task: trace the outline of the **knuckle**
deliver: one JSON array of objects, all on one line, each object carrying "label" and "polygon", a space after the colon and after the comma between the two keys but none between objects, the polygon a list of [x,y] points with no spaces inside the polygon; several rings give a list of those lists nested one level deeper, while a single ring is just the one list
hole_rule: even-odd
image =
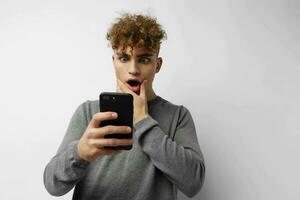
[{"label": "knuckle", "polygon": [[109,112],[111,111],[107,112],[106,113],[106,117],[108,118],[112,118],[112,116],[113,112]]},{"label": "knuckle", "polygon": [[94,129],[93,128],[89,128],[91,129],[88,129],[86,134],[88,139],[93,138],[94,133]]},{"label": "knuckle", "polygon": [[98,153],[98,149],[97,148],[93,148],[91,151],[91,155],[93,155],[93,156],[97,154]]},{"label": "knuckle", "polygon": [[113,133],[114,129],[114,127],[110,125],[106,126],[106,129],[107,133]]},{"label": "knuckle", "polygon": [[129,145],[132,144],[128,141],[124,141],[123,145]]},{"label": "knuckle", "polygon": [[103,120],[104,117],[105,119],[107,115],[106,112],[98,112],[94,114],[93,117],[95,119],[99,120]]},{"label": "knuckle", "polygon": [[96,113],[93,115],[93,119],[97,119],[98,115],[100,114]]},{"label": "knuckle", "polygon": [[103,118],[107,119],[111,118],[111,114],[112,116],[111,112],[107,111],[108,112],[101,112],[102,119]]},{"label": "knuckle", "polygon": [[133,144],[133,140],[132,139],[128,139],[130,140],[127,140],[127,144],[129,145]]},{"label": "knuckle", "polygon": [[90,139],[88,139],[87,142],[88,146],[93,146],[94,145],[94,141]]},{"label": "knuckle", "polygon": [[120,145],[121,145],[125,146],[131,144],[127,141],[129,140],[120,139],[119,141]]},{"label": "knuckle", "polygon": [[122,131],[122,133],[128,133],[127,127],[120,127],[120,131]]},{"label": "knuckle", "polygon": [[116,140],[111,139],[110,141],[109,139],[109,145],[114,146],[118,145],[117,144]]}]

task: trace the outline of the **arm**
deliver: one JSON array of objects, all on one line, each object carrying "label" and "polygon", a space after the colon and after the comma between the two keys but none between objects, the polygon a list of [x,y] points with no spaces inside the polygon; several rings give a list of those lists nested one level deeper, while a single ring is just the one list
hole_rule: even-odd
[{"label": "arm", "polygon": [[71,190],[74,186],[86,173],[89,162],[83,160],[78,156],[77,147],[78,141],[85,130],[87,125],[86,112],[83,102],[76,110],[72,117],[70,121],[64,138],[56,154],[50,161],[46,166],[44,172],[44,184],[48,192],[53,195],[58,196],[65,194]]},{"label": "arm", "polygon": [[132,131],[126,126],[110,126],[98,127],[102,120],[112,120],[117,117],[116,113],[110,112],[99,112],[94,114],[89,121],[86,116],[91,116],[90,108],[88,103],[82,103],[77,109],[73,115],[70,122],[65,136],[60,146],[56,155],[47,165],[44,172],[44,184],[49,193],[56,196],[61,196],[69,191],[87,174],[89,163],[101,156],[118,154],[123,151],[108,149],[110,148],[102,148],[108,146],[127,146],[133,143],[133,139],[124,139],[104,138],[105,135],[113,133],[126,134],[130,133]]},{"label": "arm", "polygon": [[179,120],[178,122],[174,139],[171,138],[163,132],[159,126],[158,122],[149,116],[143,119],[136,124],[135,125],[136,132],[135,133],[138,139],[138,142],[142,149],[150,158],[155,166],[162,171],[167,178],[172,182],[184,193],[189,197],[191,197],[197,194],[203,185],[205,174],[205,168],[203,156],[198,143],[194,124],[191,115],[187,109],[182,106],[181,108]]}]

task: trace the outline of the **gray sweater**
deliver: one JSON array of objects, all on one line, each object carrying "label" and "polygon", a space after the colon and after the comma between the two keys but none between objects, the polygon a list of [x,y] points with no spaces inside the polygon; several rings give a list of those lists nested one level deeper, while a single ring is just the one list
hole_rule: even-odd
[{"label": "gray sweater", "polygon": [[45,168],[44,173],[44,185],[49,193],[56,196],[60,196],[68,192],[75,186],[73,199],[113,200],[117,199],[128,200],[140,200],[144,199],[165,200],[177,199],[177,188],[189,197],[196,195],[199,191],[203,184],[205,175],[205,168],[203,156],[199,146],[195,129],[192,117],[189,111],[183,106],[175,105],[158,96],[154,100],[148,101],[148,108],[150,116],[140,121],[134,125],[133,134],[134,143],[132,149],[116,155],[110,156],[102,156],[91,162],[88,162],[79,158],[77,150],[77,144],[93,115],[99,111],[99,100],[92,101],[88,100],[79,105],[72,117],[70,121],[64,138],[56,154],[50,161]]}]

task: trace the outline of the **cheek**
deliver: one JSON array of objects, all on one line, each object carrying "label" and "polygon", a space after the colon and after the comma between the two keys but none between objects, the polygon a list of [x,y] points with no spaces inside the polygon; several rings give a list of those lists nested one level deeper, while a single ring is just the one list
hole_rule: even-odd
[{"label": "cheek", "polygon": [[120,67],[115,65],[114,67],[115,73],[118,78],[123,76],[121,75],[124,74],[124,70]]},{"label": "cheek", "polygon": [[154,79],[155,75],[155,71],[151,71],[147,72],[147,75],[145,77],[146,80],[147,78],[149,85],[149,86],[153,84],[152,83]]},{"label": "cheek", "polygon": [[151,71],[150,69],[147,73],[147,77],[151,80],[153,80],[155,75],[155,71],[153,68]]}]

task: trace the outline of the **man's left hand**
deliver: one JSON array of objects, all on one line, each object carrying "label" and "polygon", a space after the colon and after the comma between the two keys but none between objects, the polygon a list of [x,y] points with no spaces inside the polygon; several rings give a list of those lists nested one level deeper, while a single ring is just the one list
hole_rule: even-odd
[{"label": "man's left hand", "polygon": [[145,83],[146,85],[147,81],[145,80],[143,81],[140,88],[140,93],[139,95],[130,90],[123,82],[118,79],[117,80],[117,92],[128,93],[129,93],[133,96],[134,102],[134,110],[133,123],[135,124],[141,120],[149,116],[148,110],[147,99]]}]

